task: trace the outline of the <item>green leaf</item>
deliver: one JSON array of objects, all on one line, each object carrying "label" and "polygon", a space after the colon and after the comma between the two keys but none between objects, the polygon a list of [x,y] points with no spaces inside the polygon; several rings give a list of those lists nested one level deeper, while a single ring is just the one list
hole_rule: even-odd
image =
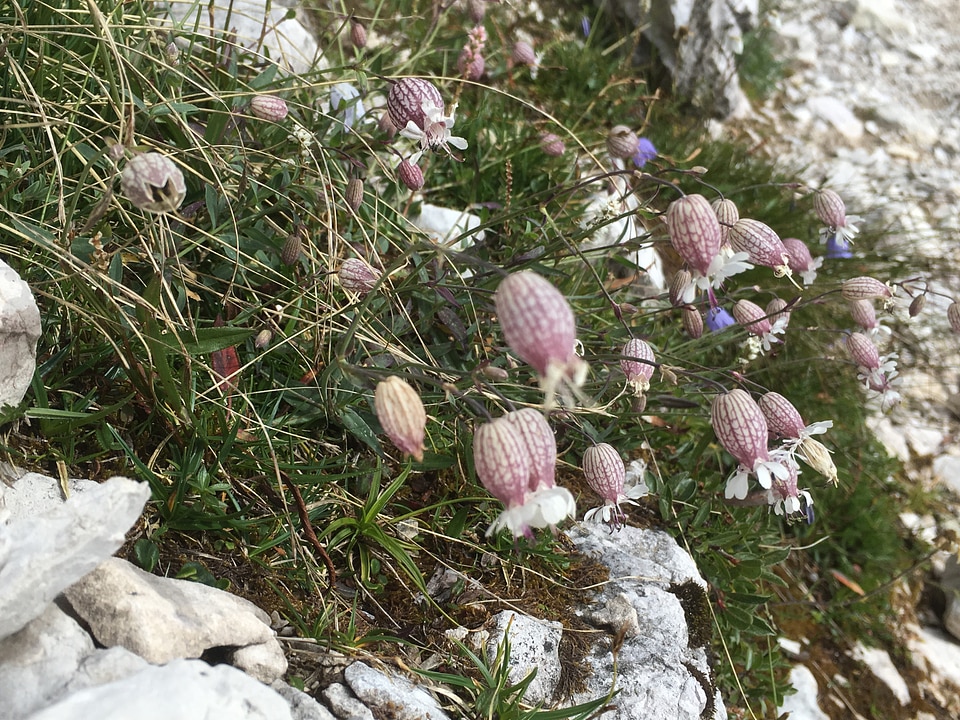
[{"label": "green leaf", "polygon": [[146,538],[140,538],[134,545],[134,554],[137,562],[142,569],[148,572],[152,572],[159,562],[159,548],[154,542]]}]

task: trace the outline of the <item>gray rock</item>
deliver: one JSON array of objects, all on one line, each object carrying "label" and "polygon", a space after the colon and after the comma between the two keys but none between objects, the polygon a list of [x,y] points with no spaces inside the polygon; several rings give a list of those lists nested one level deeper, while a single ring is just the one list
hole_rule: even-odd
[{"label": "gray rock", "polygon": [[348,687],[339,683],[332,683],[322,691],[323,698],[336,717],[342,720],[374,720],[374,716],[370,709],[354,696]]},{"label": "gray rock", "polygon": [[335,716],[316,700],[307,694],[288,685],[281,680],[272,682],[271,687],[286,700],[290,707],[292,720],[336,720]]},{"label": "gray rock", "polygon": [[617,658],[616,690],[620,692],[610,702],[616,709],[604,716],[616,720],[646,720],[653,717],[690,720],[727,718],[725,708],[713,681],[704,646],[706,639],[688,631],[688,620],[677,594],[669,590],[682,585],[688,593],[704,592],[704,584],[692,559],[666,533],[627,526],[612,534],[601,526],[580,524],[567,533],[581,552],[595,557],[609,568],[611,578],[590,604],[581,611],[583,617],[608,634],[595,643],[585,660],[591,672],[587,682],[588,690],[572,697],[571,703],[582,703],[609,694],[614,676],[614,661],[608,637],[624,629],[624,639]]},{"label": "gray rock", "polygon": [[288,665],[283,649],[274,637],[266,642],[249,645],[237,649],[230,654],[230,664],[240,669],[264,683],[269,684],[283,676],[287,669]]},{"label": "gray rock", "polygon": [[7,508],[12,519],[34,518],[63,504],[66,498],[99,485],[97,482],[85,479],[69,479],[66,496],[58,480],[38,473],[26,472],[17,478],[12,486],[7,488],[4,496]]},{"label": "gray rock", "polygon": [[353,692],[377,717],[388,717],[392,720],[449,720],[449,716],[442,710],[436,700],[425,690],[399,675],[383,673],[360,662],[354,662],[344,672],[345,679]]},{"label": "gray rock", "polygon": [[483,650],[488,667],[495,667],[505,636],[509,637],[510,652],[508,680],[513,685],[525,679],[534,670],[538,671],[523,696],[526,703],[533,705],[551,702],[559,682],[562,670],[559,658],[559,646],[564,626],[559,622],[542,620],[510,611],[502,611],[488,620],[489,634]]},{"label": "gray rock", "polygon": [[0,410],[5,406],[16,406],[21,402],[32,380],[36,366],[36,346],[41,333],[41,322],[39,310],[30,288],[9,265],[0,260]]},{"label": "gray rock", "polygon": [[291,720],[291,713],[286,701],[277,692],[229,665],[210,666],[200,660],[176,660],[164,666],[151,666],[125,679],[82,690],[31,716],[30,720],[126,720],[133,718],[140,720],[203,720],[214,717],[220,720]]},{"label": "gray rock", "polygon": [[[68,589],[64,595],[78,616],[88,624],[94,637],[104,646],[122,646],[153,663],[160,664],[179,658],[197,658],[208,649],[218,647],[243,647],[252,645],[277,643],[267,614],[248,601],[215,588],[187,581],[154,576],[121,559],[111,558]],[[285,661],[274,677],[267,676],[270,681],[287,669]]]},{"label": "gray rock", "polygon": [[41,614],[49,603],[63,590],[92,570],[121,546],[126,531],[138,518],[150,494],[148,485],[124,478],[115,477],[68,499],[63,505],[34,518],[16,520],[0,526],[0,639],[7,637]]}]

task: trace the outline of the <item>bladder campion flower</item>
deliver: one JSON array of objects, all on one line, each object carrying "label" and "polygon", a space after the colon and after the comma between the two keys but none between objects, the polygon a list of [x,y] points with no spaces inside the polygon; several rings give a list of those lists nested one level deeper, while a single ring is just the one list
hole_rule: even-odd
[{"label": "bladder campion flower", "polygon": [[608,151],[612,158],[621,160],[632,158],[637,151],[639,146],[639,138],[627,125],[616,125],[609,131],[606,142]]},{"label": "bladder campion flower", "polygon": [[260,119],[272,122],[279,122],[286,118],[288,111],[287,103],[281,98],[275,95],[256,95],[251,100],[249,104],[249,109],[252,115]]},{"label": "bladder campion flower", "polygon": [[859,231],[857,224],[860,219],[856,216],[847,216],[844,202],[835,191],[828,189],[817,191],[814,197],[814,209],[818,217],[826,226],[820,230],[821,242],[826,241],[832,238],[842,245],[848,245]]},{"label": "bladder campion flower", "polygon": [[452,108],[449,116],[445,115],[445,108],[443,100],[437,88],[427,80],[420,78],[402,78],[394,83],[389,90],[387,103],[388,111],[394,124],[399,130],[401,135],[418,141],[422,149],[442,150],[449,153],[448,145],[460,150],[467,149],[467,144],[464,139],[452,135],[450,129],[454,125],[456,104]]},{"label": "bladder campion flower", "polygon": [[865,387],[881,394],[881,405],[884,410],[900,401],[900,396],[894,387],[899,381],[896,361],[898,355],[894,353],[881,357],[875,344],[868,336],[862,333],[853,333],[847,338],[846,346],[858,368],[858,378],[864,383]]},{"label": "bladder campion flower", "polygon": [[781,341],[775,336],[784,332],[786,326],[787,318],[782,316],[772,324],[767,312],[749,300],[741,299],[734,305],[733,315],[737,322],[749,332],[759,338],[764,352],[769,352],[772,344]]},{"label": "bladder campion flower", "polygon": [[813,258],[807,246],[803,241],[796,238],[785,238],[782,242],[787,252],[788,265],[793,272],[800,274],[804,285],[810,285],[816,280],[817,272],[823,262],[823,257]]},{"label": "bladder campion flower", "polygon": [[612,446],[606,443],[599,443],[588,448],[584,453],[582,466],[585,478],[590,486],[605,502],[602,506],[588,510],[583,517],[585,522],[603,522],[618,528],[626,518],[620,504],[625,503],[636,505],[634,499],[646,495],[648,491],[642,479],[642,473],[637,483],[625,490],[626,469],[619,452]]},{"label": "bladder campion flower", "polygon": [[652,348],[643,339],[633,338],[626,343],[622,349],[620,364],[622,370],[627,379],[627,383],[636,395],[643,395],[649,388],[654,366],[655,357]]},{"label": "bladder campion flower", "polygon": [[730,229],[728,237],[733,250],[739,253],[747,253],[750,262],[767,267],[773,268],[777,277],[793,275],[789,265],[789,254],[778,234],[771,228],[762,222],[747,218],[740,218]]},{"label": "bladder campion flower", "polygon": [[813,499],[809,492],[798,489],[798,483],[799,467],[792,461],[788,461],[784,464],[788,471],[786,477],[778,477],[774,479],[772,485],[767,494],[769,504],[774,506],[774,512],[778,515],[783,515],[788,518],[802,513],[806,518],[807,514],[806,508],[813,505]]},{"label": "bladder campion flower", "polygon": [[568,516],[575,516],[576,510],[575,502],[569,490],[555,484],[555,475],[557,452],[555,435],[541,412],[531,407],[509,412],[505,417],[512,425],[522,439],[530,460],[530,473],[528,483],[529,496],[526,503],[536,510],[531,516],[530,524],[534,527],[551,527],[556,525]]},{"label": "bladder campion flower", "polygon": [[881,281],[869,276],[859,276],[843,281],[841,288],[841,293],[844,298],[848,300],[870,299],[881,298],[886,299],[892,297],[892,292],[889,286]]},{"label": "bladder campion flower", "polygon": [[121,189],[124,195],[137,208],[153,213],[173,212],[181,205],[186,193],[186,188],[183,174],[177,166],[165,155],[155,152],[137,154],[128,161],[121,174]]},{"label": "bladder campion flower", "polygon": [[711,419],[714,430],[722,446],[739,462],[739,466],[726,483],[725,498],[745,499],[749,488],[748,479],[750,473],[755,473],[761,486],[765,489],[769,489],[774,478],[785,479],[790,472],[781,461],[783,454],[778,452],[771,458],[767,445],[769,433],[764,415],[759,406],[747,392],[740,388],[716,396],[711,405]]},{"label": "bladder campion flower", "polygon": [[713,200],[711,204],[717,216],[721,229],[721,247],[729,244],[729,233],[730,229],[739,219],[739,210],[735,203],[728,199],[718,197]]},{"label": "bladder campion flower", "polygon": [[950,306],[948,306],[947,313],[947,318],[953,332],[960,334],[960,305],[956,302],[952,302]]},{"label": "bladder campion flower", "polygon": [[686,332],[691,338],[696,339],[701,337],[703,333],[704,321],[700,311],[690,304],[682,308],[682,324]]},{"label": "bladder campion flower", "polygon": [[562,139],[554,133],[542,133],[539,139],[541,148],[546,155],[553,157],[559,157],[563,155],[565,151],[565,146]]},{"label": "bladder campion flower", "polygon": [[374,401],[374,409],[384,431],[394,445],[406,455],[412,455],[419,463],[423,459],[426,413],[419,395],[406,381],[396,376],[391,376],[376,385]]}]

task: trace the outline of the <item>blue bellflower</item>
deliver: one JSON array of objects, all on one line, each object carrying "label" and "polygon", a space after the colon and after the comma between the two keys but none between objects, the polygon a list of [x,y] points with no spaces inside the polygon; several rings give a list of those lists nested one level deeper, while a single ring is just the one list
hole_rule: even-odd
[{"label": "blue bellflower", "polygon": [[642,168],[647,162],[656,158],[658,153],[652,142],[648,138],[640,137],[638,143],[638,148],[632,159],[637,168]]},{"label": "blue bellflower", "polygon": [[851,249],[851,244],[847,239],[838,237],[835,233],[827,239],[825,257],[831,259],[849,259],[854,256]]},{"label": "blue bellflower", "polygon": [[728,311],[721,307],[717,306],[711,308],[706,312],[705,323],[712,332],[717,332],[725,328],[736,324],[736,320]]}]

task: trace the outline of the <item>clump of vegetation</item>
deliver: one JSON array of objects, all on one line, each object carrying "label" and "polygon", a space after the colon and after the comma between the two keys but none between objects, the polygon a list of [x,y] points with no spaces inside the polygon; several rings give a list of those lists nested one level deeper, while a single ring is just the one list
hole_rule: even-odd
[{"label": "clump of vegetation", "polygon": [[[6,258],[30,282],[44,312],[40,367],[3,450],[17,463],[50,472],[60,463],[76,476],[136,475],[152,485],[152,500],[130,552],[145,567],[230,587],[281,613],[304,635],[341,648],[403,644],[434,648],[452,624],[479,624],[494,607],[457,601],[470,589],[465,581],[443,601],[426,602],[426,580],[438,566],[512,597],[514,573],[527,578],[517,606],[572,621],[568,614],[574,584],[596,581],[595,570],[546,528],[582,519],[582,506],[597,503],[578,469],[585,454],[600,444],[647,467],[648,499],[624,487],[622,469],[606,449],[592,477],[610,494],[598,520],[658,523],[689,548],[710,585],[706,598],[694,598],[700,637],[719,653],[717,679],[725,697],[755,715],[767,717],[786,690],[786,666],[775,643],[778,618],[789,602],[811,602],[827,616],[855,587],[870,589],[912,562],[891,530],[901,490],[887,481],[894,469],[864,428],[867,396],[893,397],[892,368],[849,357],[844,333],[854,328],[843,294],[845,280],[871,274],[864,255],[814,262],[755,245],[795,236],[816,249],[817,227],[826,226],[836,255],[851,254],[842,230],[852,223],[810,191],[737,148],[704,139],[695,123],[653,92],[622,48],[584,36],[578,16],[543,22],[491,5],[484,19],[417,0],[358,10],[354,20],[316,10],[327,66],[304,75],[282,73],[230,39],[156,24],[143,3],[32,3],[25,14],[5,18],[1,224]],[[805,459],[784,437],[769,438],[753,419],[752,461],[770,452],[793,476],[742,477],[733,493],[726,479],[745,461],[737,428],[715,432],[710,406],[737,388],[751,398],[775,389],[806,419],[835,421],[822,442],[835,453],[836,485],[805,467],[798,487],[794,458]],[[739,233],[731,252],[699,245],[702,228],[672,209],[696,196],[698,224],[710,200],[730,199],[741,218],[756,218],[766,229],[713,219],[722,235]],[[474,433],[505,416],[532,407],[553,433],[553,458],[540,441],[498,428],[498,444],[517,447],[506,460]],[[505,278],[529,272],[556,292],[526,304],[513,339],[498,292]],[[462,649],[482,678],[452,684],[489,705],[494,685],[520,718],[518,690]],[[881,592],[869,606],[843,605],[852,623],[882,619],[890,608]],[[569,309],[567,334],[541,338],[536,308],[552,319]],[[719,257],[754,266],[719,283]],[[536,463],[560,463],[543,485],[526,485]],[[651,355],[622,355],[642,338]],[[820,576],[811,586],[800,580],[812,566]],[[494,487],[506,468],[512,485]]]}]

